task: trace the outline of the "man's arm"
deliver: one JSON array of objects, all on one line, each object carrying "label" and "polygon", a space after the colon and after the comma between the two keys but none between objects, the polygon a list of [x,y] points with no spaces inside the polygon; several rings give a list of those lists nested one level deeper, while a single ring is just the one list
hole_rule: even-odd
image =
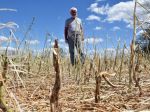
[{"label": "man's arm", "polygon": [[68,24],[68,20],[66,20],[65,23],[64,33],[65,39],[66,44],[68,40],[68,27],[69,29]]},{"label": "man's arm", "polygon": [[68,27],[65,27],[64,32],[65,40],[67,43],[68,37]]}]

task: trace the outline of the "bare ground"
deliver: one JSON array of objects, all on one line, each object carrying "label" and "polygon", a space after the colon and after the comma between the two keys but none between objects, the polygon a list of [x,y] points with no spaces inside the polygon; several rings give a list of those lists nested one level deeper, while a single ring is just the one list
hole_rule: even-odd
[{"label": "bare ground", "polygon": [[[118,81],[118,76],[110,77],[109,76],[109,80],[114,84],[119,86],[117,88],[113,88],[106,84],[106,82],[102,81],[100,89],[100,103],[94,103],[95,86],[95,82],[94,78],[91,77],[89,82],[83,83],[82,84],[83,81],[75,80],[75,75],[70,75],[66,72],[61,72],[61,88],[59,98],[59,103],[60,111],[67,112],[119,112],[133,110],[135,111],[148,110],[148,108],[150,112],[150,76],[148,73],[144,73],[144,72],[140,74],[139,75],[141,79],[140,84],[142,87],[143,95],[139,97],[139,93],[138,88],[137,88],[133,86],[131,91],[129,91],[127,84],[128,84],[127,79],[127,74],[123,74],[122,77],[123,75],[121,82]],[[43,72],[38,75],[34,74],[30,75],[25,75],[21,76],[25,85],[25,89],[20,82],[20,80],[16,78],[16,79],[12,81],[13,77],[7,81],[8,83],[6,84],[7,88],[7,91],[5,95],[8,102],[8,106],[14,109],[14,111],[33,112],[49,112],[50,110],[50,102],[49,98],[54,82],[55,74],[52,69],[52,71],[48,74]]]}]

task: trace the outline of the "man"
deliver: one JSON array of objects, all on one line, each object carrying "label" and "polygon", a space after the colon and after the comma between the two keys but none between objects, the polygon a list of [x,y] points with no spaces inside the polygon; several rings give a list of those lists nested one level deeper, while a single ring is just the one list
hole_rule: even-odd
[{"label": "man", "polygon": [[67,19],[65,23],[65,31],[64,29],[65,41],[68,43],[69,47],[70,56],[71,64],[74,65],[75,63],[75,48],[76,48],[78,53],[79,53],[80,60],[83,65],[85,60],[85,59],[81,46],[82,42],[84,39],[83,35],[83,31],[81,19],[80,20],[77,16],[77,8],[73,7],[70,10],[71,18]]}]

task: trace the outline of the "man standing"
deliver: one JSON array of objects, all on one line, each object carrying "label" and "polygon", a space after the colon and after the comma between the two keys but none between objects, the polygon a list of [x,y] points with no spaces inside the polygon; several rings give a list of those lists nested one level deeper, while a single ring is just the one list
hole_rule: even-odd
[{"label": "man standing", "polygon": [[82,41],[84,40],[83,33],[82,23],[80,18],[77,17],[77,8],[73,7],[70,10],[71,18],[67,19],[65,23],[65,28],[64,32],[65,40],[68,44],[69,45],[70,59],[73,66],[75,63],[75,48],[76,48],[78,53],[79,53],[80,60],[82,64],[84,64],[85,58],[84,54],[83,53],[81,45],[82,45]]}]

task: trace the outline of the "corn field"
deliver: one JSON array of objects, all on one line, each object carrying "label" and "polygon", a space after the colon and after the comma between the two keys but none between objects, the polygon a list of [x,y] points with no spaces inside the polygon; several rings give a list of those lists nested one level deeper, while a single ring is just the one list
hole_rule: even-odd
[{"label": "corn field", "polygon": [[[25,41],[29,33],[32,29],[35,19],[33,18],[26,31],[22,40],[18,40],[15,35],[15,32],[18,27],[16,23],[12,22],[8,22],[0,25],[0,29],[7,28],[10,33],[9,41],[7,42],[7,46],[5,51],[0,56],[1,63],[0,66],[0,111],[5,112],[124,112],[131,111],[136,112],[150,110],[150,66],[149,53],[145,53],[140,50],[137,52],[135,51],[136,47],[135,43],[136,39],[136,32],[137,28],[141,28],[143,23],[139,21],[137,17],[136,12],[137,5],[142,6],[139,2],[135,1],[135,4],[133,16],[133,23],[134,29],[133,34],[133,38],[129,49],[125,42],[121,48],[120,44],[120,40],[115,50],[110,53],[106,48],[103,53],[100,53],[95,49],[93,56],[86,55],[86,59],[84,65],[82,65],[79,60],[75,66],[71,66],[70,60],[69,56],[62,56],[60,48],[58,39],[51,39],[51,44],[53,41],[54,45],[51,48],[46,42],[51,37],[50,33],[46,33],[44,48],[40,51],[32,52],[29,43]],[[9,49],[12,39],[15,41],[16,48],[14,53],[9,53]],[[2,9],[9,11],[17,11],[14,9]],[[86,49],[83,51],[87,51]]]}]

